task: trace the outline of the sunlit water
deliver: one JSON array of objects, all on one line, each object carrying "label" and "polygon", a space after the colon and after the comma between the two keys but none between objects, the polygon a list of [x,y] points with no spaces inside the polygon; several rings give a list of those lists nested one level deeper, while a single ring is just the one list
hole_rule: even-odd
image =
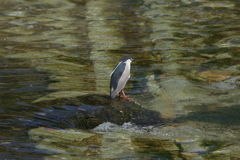
[{"label": "sunlit water", "polygon": [[[0,12],[0,42],[1,48],[0,57],[0,126],[1,130],[0,153],[0,159],[82,159],[126,159],[130,158],[141,159],[240,159],[240,137],[240,98],[239,52],[240,42],[239,29],[240,1],[178,0],[110,1],[106,0],[92,1],[61,0],[47,1],[12,1],[1,1]],[[113,100],[108,99],[110,73],[119,60],[126,55],[131,56],[138,61],[132,63],[131,78],[125,88],[126,94],[136,102],[130,102],[117,99]]]}]

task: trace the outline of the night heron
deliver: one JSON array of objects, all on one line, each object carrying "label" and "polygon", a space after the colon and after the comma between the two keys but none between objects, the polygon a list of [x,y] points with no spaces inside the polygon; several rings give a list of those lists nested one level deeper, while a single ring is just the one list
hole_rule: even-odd
[{"label": "night heron", "polygon": [[126,99],[127,98],[123,90],[126,84],[130,77],[130,65],[132,61],[136,61],[129,56],[124,56],[121,61],[117,64],[113,71],[110,75],[111,76],[110,89],[110,94],[111,98],[115,98],[117,95],[119,92],[119,98],[120,96],[120,92],[122,93],[123,97],[124,98]]}]

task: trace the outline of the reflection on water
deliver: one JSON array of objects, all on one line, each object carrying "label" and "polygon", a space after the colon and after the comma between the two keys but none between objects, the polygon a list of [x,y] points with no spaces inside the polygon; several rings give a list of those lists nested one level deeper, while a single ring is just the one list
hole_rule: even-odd
[{"label": "reflection on water", "polygon": [[[1,150],[0,157],[4,159],[35,158],[44,158],[57,159],[61,157],[72,159],[76,157],[89,158],[119,158],[204,159],[236,159],[240,157],[239,152],[239,93],[240,82],[239,69],[239,46],[240,42],[239,31],[239,1],[184,0],[176,1],[172,0],[114,1],[103,0],[99,1],[68,1],[64,0],[50,1],[15,1],[2,2],[0,8],[1,57],[0,64],[0,117],[1,139],[0,146]],[[136,103],[130,103],[116,99],[112,101],[106,98],[109,92],[109,75],[117,62],[126,54],[137,60],[132,66],[131,78],[126,87],[126,92]],[[87,129],[91,130],[77,130],[76,128]],[[165,122],[159,125],[156,121]],[[117,104],[115,109],[113,103]]]}]

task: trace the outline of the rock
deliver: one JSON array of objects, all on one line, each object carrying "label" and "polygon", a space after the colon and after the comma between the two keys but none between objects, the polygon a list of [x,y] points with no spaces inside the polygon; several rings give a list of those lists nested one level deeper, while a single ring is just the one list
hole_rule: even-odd
[{"label": "rock", "polygon": [[38,116],[42,116],[44,120],[45,119],[52,119],[61,121],[62,127],[67,127],[85,129],[92,129],[101,124],[105,122],[110,122],[118,125],[122,125],[126,122],[131,122],[137,125],[143,126],[150,125],[160,125],[164,123],[164,122],[159,112],[147,109],[134,102],[127,100],[115,98],[116,99],[110,99],[109,95],[91,94],[87,95],[81,96],[67,99],[63,98],[51,101],[40,102],[34,104],[49,105],[56,110],[50,108],[49,111],[45,110],[45,113],[38,113]]},{"label": "rock", "polygon": [[196,76],[198,76],[205,79],[210,82],[215,82],[222,81],[233,76],[234,75],[238,74],[237,73],[224,71],[216,70],[209,70],[201,72]]}]

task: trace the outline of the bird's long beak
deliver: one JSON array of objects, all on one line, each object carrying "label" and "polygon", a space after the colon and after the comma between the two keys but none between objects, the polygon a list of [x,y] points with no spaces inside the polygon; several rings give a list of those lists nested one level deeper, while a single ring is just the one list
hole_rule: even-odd
[{"label": "bird's long beak", "polygon": [[132,61],[137,61],[134,59],[132,59]]}]

